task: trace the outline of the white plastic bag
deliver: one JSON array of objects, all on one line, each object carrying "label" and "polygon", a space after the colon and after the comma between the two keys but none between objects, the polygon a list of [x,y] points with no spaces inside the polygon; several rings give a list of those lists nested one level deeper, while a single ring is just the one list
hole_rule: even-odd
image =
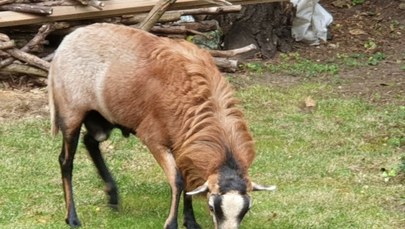
[{"label": "white plastic bag", "polygon": [[332,15],[325,10],[318,2],[320,0],[290,0],[297,9],[296,16],[293,21],[292,31],[292,35],[296,41],[303,41],[308,42],[312,45],[318,45],[320,40],[326,41],[327,37],[327,27],[332,23],[333,19]]}]

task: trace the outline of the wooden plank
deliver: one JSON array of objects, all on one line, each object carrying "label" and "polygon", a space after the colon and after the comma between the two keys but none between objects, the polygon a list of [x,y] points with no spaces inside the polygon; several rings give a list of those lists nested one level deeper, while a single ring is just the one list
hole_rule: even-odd
[{"label": "wooden plank", "polygon": [[[30,24],[35,24],[59,21],[80,20],[96,18],[118,16],[128,14],[142,13],[149,12],[158,1],[159,0],[111,0],[105,1],[105,5],[102,11],[90,6],[78,7],[80,6],[57,6],[53,7],[53,14],[48,16],[39,16],[9,11],[4,11],[0,12],[0,27],[7,27]],[[177,0],[175,4],[169,9],[180,9],[213,6],[213,4],[199,0]],[[247,4],[262,3],[286,1],[288,0],[228,0],[234,4]]]}]

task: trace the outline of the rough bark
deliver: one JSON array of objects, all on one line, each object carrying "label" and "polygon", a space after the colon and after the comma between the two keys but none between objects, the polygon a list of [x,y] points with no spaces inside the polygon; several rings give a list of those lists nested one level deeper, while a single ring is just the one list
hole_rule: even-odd
[{"label": "rough bark", "polygon": [[260,57],[265,59],[272,58],[278,50],[284,52],[291,51],[293,40],[291,36],[291,28],[294,11],[292,6],[290,3],[280,2],[275,3],[259,4],[243,6],[243,7],[240,13],[214,16],[212,18],[217,19],[224,33],[224,49],[233,49],[252,44],[256,45],[259,49],[247,53],[241,56],[241,58],[247,58]]}]

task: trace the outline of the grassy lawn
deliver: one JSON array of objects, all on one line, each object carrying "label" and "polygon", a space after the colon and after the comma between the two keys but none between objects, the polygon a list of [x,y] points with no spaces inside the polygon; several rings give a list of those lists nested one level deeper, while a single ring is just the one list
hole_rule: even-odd
[{"label": "grassy lawn", "polygon": [[[253,83],[238,89],[237,96],[241,99],[245,113],[256,141],[257,157],[250,174],[257,183],[275,184],[279,187],[275,193],[259,192],[253,193],[254,205],[242,224],[243,228],[402,228],[405,224],[405,189],[403,176],[404,156],[405,107],[397,105],[375,105],[356,97],[341,98],[334,91],[333,85],[311,81],[284,87]],[[52,139],[49,133],[50,124],[47,118],[12,121],[0,124],[0,228],[68,228],[64,222],[64,204],[58,160],[61,142],[59,137]],[[84,228],[161,228],[166,218],[169,206],[170,190],[162,171],[143,145],[136,138],[123,139],[117,130],[110,139],[102,145],[105,157],[119,185],[122,205],[118,213],[107,208],[102,184],[82,144],[77,154],[74,171],[74,184],[77,209]],[[197,218],[203,228],[213,228],[204,197],[194,202]],[[316,107],[307,109],[303,104],[308,95],[316,102]]]}]

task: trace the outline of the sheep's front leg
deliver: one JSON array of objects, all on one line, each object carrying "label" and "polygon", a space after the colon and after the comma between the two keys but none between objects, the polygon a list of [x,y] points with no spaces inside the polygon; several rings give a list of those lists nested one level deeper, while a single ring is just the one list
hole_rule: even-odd
[{"label": "sheep's front leg", "polygon": [[184,204],[183,212],[184,214],[184,226],[188,229],[199,229],[201,228],[197,222],[196,221],[194,214],[192,203],[192,196],[185,193],[184,194],[183,202]]},{"label": "sheep's front leg", "polygon": [[164,228],[169,229],[173,229],[178,228],[178,211],[179,203],[182,191],[183,191],[184,187],[183,179],[176,165],[175,160],[170,150],[162,146],[153,148],[149,147],[153,154],[155,158],[163,170],[166,176],[171,187],[171,205],[169,215],[166,220]]}]

